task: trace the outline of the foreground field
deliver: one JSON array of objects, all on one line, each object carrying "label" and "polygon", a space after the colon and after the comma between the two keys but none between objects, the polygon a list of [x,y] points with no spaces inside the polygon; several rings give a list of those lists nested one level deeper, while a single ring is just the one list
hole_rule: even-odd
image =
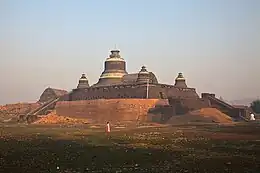
[{"label": "foreground field", "polygon": [[47,126],[33,125],[25,125],[1,126],[0,155],[0,172],[33,172],[37,173],[44,172],[107,172],[165,172],[202,173],[206,172],[211,173],[222,173],[226,172],[243,173],[260,173],[260,125],[256,123],[245,124],[228,126],[210,125],[167,126],[128,128],[113,128],[109,135],[105,134],[103,128],[86,126],[76,127]]}]

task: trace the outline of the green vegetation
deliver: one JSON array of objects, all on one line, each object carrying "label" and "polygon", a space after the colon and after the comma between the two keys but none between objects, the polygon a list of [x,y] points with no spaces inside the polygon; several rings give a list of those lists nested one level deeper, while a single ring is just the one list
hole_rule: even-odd
[{"label": "green vegetation", "polygon": [[218,173],[233,172],[237,173],[252,172],[259,170],[260,156],[260,129],[258,123],[248,125],[224,126],[213,125],[166,127],[156,127],[115,130],[115,127],[109,135],[105,134],[103,128],[92,129],[89,127],[72,127],[42,126],[23,126],[1,127],[0,154],[0,170],[6,173],[11,172],[60,172],[64,173],[79,172],[124,172],[128,173],[135,172],[144,172],[151,173],[155,172],[198,173]]},{"label": "green vegetation", "polygon": [[260,112],[260,100],[258,99],[254,101],[251,103],[251,108],[255,113],[259,114]]}]

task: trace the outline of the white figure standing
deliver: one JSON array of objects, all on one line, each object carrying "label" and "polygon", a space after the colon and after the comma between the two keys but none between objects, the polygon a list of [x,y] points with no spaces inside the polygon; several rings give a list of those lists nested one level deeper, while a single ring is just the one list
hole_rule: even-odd
[{"label": "white figure standing", "polygon": [[106,130],[108,133],[111,131],[110,127],[110,123],[108,121],[106,127],[107,125]]},{"label": "white figure standing", "polygon": [[250,115],[250,121],[254,121],[255,120],[255,116],[252,112]]}]

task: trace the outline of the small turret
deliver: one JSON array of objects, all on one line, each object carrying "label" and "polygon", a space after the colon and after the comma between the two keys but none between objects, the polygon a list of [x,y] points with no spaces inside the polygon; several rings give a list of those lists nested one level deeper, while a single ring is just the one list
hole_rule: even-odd
[{"label": "small turret", "polygon": [[148,82],[150,78],[150,74],[147,70],[145,66],[142,66],[141,69],[138,74],[137,82],[140,83],[145,83],[143,82],[147,83]]},{"label": "small turret", "polygon": [[80,77],[79,82],[77,88],[80,89],[84,88],[88,88],[89,86],[88,80],[85,74],[82,74],[81,79]]},{"label": "small turret", "polygon": [[108,56],[110,57],[106,59],[108,60],[112,60],[110,59],[115,58],[116,62],[117,61],[121,59],[123,61],[124,61],[123,57],[122,59],[119,53],[121,52],[118,50],[111,50],[110,52],[112,53]]},{"label": "small turret", "polygon": [[176,79],[175,80],[175,86],[178,87],[183,88],[187,88],[186,81],[182,73],[178,73],[178,75]]}]

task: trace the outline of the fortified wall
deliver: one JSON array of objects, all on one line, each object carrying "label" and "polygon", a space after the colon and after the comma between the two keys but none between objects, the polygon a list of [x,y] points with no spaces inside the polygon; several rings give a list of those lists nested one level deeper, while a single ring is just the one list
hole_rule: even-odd
[{"label": "fortified wall", "polygon": [[91,123],[104,123],[108,121],[113,123],[133,121],[143,121],[147,120],[147,113],[150,108],[154,108],[157,105],[168,105],[168,99],[96,99],[98,100],[93,100],[71,101],[63,101],[57,102],[55,110],[57,114],[63,116],[77,118],[86,118]]},{"label": "fortified wall", "polygon": [[182,88],[174,87],[173,85],[157,84],[144,84],[130,84],[126,85],[116,85],[101,87],[93,87],[81,89],[74,89],[70,94],[66,95],[61,98],[61,101],[69,101],[84,100],[107,99],[113,99],[124,98],[122,99],[131,98],[137,98],[144,99],[142,98],[157,99],[166,99],[169,97],[180,98],[178,97],[185,98],[199,98],[199,97],[194,88]]}]

